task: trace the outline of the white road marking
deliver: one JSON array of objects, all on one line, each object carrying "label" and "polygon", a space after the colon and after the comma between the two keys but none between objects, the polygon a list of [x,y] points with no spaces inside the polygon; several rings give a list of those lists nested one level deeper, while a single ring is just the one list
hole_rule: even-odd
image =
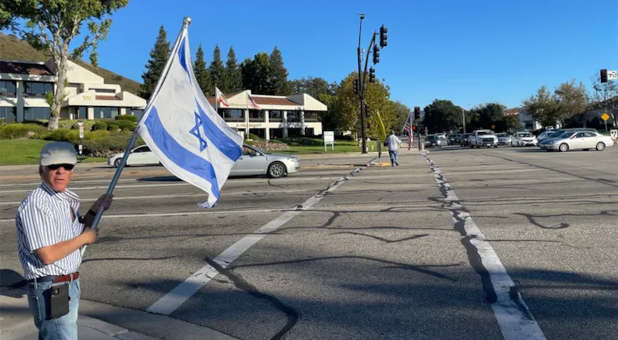
[{"label": "white road marking", "polygon": [[[276,230],[306,209],[311,208],[321,200],[326,192],[330,192],[335,190],[349,178],[343,176],[334,182],[325,190],[307,199],[297,211],[287,211],[275,219],[262,226],[252,234],[244,237],[226,249],[213,260],[222,267],[226,268],[234,261],[266,235]],[[218,271],[210,265],[206,265],[193,274],[183,282],[178,285],[171,291],[162,297],[147,309],[148,312],[168,315],[173,312],[218,274]],[[360,171],[360,168],[356,168],[354,172]]]},{"label": "white road marking", "polygon": [[[181,216],[208,215],[219,214],[224,214],[228,215],[233,214],[266,213],[273,212],[289,211],[292,209],[246,209],[242,210],[212,210],[179,212],[171,213],[159,213],[137,214],[126,214],[106,215],[102,215],[101,219],[128,218],[160,217]],[[0,223],[5,222],[15,222],[14,218],[10,219],[0,219]]]},{"label": "white road marking", "polygon": [[448,203],[448,208],[451,212],[453,221],[457,223],[464,220],[463,228],[466,236],[470,238],[470,243],[475,247],[482,264],[489,275],[496,296],[496,300],[491,306],[505,340],[545,340],[545,336],[532,315],[520,294],[516,291],[514,283],[494,250],[470,215],[465,209],[438,166],[425,154],[424,155],[434,175],[435,180],[445,192],[444,202]]}]

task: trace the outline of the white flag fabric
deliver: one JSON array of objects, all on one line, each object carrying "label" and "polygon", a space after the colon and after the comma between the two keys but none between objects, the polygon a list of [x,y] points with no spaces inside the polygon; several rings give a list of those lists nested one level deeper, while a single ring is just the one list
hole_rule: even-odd
[{"label": "white flag fabric", "polygon": [[250,108],[257,109],[261,109],[261,108],[255,101],[252,96],[248,94],[248,105]]},{"label": "white flag fabric", "polygon": [[140,122],[138,131],[141,137],[169,171],[181,179],[207,192],[208,198],[206,202],[199,204],[203,207],[213,207],[220,196],[220,192],[236,160],[241,156],[243,138],[235,131],[218,115],[205,98],[194,76],[190,55],[188,32],[185,27],[178,38],[179,42],[170,55],[169,67],[167,73],[161,75],[163,79],[159,89],[152,97]]}]

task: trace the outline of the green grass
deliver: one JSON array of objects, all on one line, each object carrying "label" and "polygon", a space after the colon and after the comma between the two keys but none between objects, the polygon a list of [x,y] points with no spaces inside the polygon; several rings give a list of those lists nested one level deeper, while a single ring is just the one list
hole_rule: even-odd
[{"label": "green grass", "polygon": [[[32,139],[2,139],[0,142],[0,165],[38,164],[39,154],[42,147],[51,141]],[[78,157],[81,162],[103,162],[107,160],[104,158],[84,157],[86,158]]]},{"label": "green grass", "polygon": [[[294,142],[292,139],[285,140],[286,144],[288,144],[289,148],[288,150],[281,150],[272,153],[299,154],[314,154],[325,153],[324,149],[323,140],[318,138],[302,138],[307,143],[303,144]],[[360,152],[361,149],[355,141],[347,140],[335,140],[334,151],[332,150],[332,146],[328,145],[326,149],[326,153]]]}]

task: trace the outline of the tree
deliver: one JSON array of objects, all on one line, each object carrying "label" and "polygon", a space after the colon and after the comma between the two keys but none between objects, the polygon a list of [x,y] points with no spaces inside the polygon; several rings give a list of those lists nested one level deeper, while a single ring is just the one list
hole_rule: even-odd
[{"label": "tree", "polygon": [[221,57],[220,49],[218,45],[216,45],[213,54],[213,60],[209,67],[210,76],[213,88],[212,95],[214,92],[214,87],[222,88],[224,84],[224,73],[225,71]]},{"label": "tree", "polygon": [[242,77],[240,68],[237,62],[234,49],[230,46],[227,56],[226,64],[224,74],[225,74],[224,78],[225,82],[224,82],[222,91],[227,92],[235,92],[243,90]]},{"label": "tree", "polygon": [[282,55],[279,49],[275,46],[270,56],[271,78],[270,82],[272,87],[274,91],[273,95],[282,95],[286,96],[291,94],[291,89],[290,85],[287,80],[288,72],[284,66],[283,59]]},{"label": "tree", "polygon": [[[358,74],[353,72],[344,79],[336,90],[336,99],[332,106],[332,111],[329,105],[329,112],[335,117],[336,125],[340,131],[352,131],[358,133],[360,132],[360,120],[358,96],[353,91],[353,80],[358,78]],[[370,109],[367,119],[368,124],[367,135],[371,138],[381,137],[381,130],[376,113],[378,110],[387,130],[395,126],[397,119],[395,115],[395,108],[389,98],[389,88],[380,82],[375,83],[367,83],[365,95],[365,100]]]},{"label": "tree", "polygon": [[505,108],[503,105],[496,103],[489,103],[473,108],[469,113],[471,121],[469,126],[471,130],[478,129],[490,129],[498,131],[506,131],[506,123],[504,119],[504,112]]},{"label": "tree", "polygon": [[461,120],[462,108],[453,104],[450,100],[441,100],[435,99],[432,103],[424,108],[425,115],[423,123],[426,128],[432,133],[459,130],[459,128],[462,124]]},{"label": "tree", "polygon": [[394,130],[398,132],[403,130],[405,126],[406,121],[407,121],[411,111],[409,107],[397,101],[396,101],[392,103],[392,104],[394,108],[394,113],[397,120],[396,121],[393,127]]},{"label": "tree", "polygon": [[194,74],[199,85],[202,91],[206,96],[214,92],[212,87],[212,83],[210,78],[210,74],[206,66],[204,59],[204,52],[200,43],[196,52],[196,59],[194,63]]},{"label": "tree", "polygon": [[150,58],[146,65],[146,70],[142,75],[143,83],[141,86],[141,91],[140,95],[144,98],[149,99],[164,68],[170,51],[170,44],[166,38],[166,31],[162,25],[159,30],[159,33],[154,46],[150,53]]},{"label": "tree", "polygon": [[591,97],[592,97],[595,102],[599,103],[607,109],[609,105],[609,113],[612,117],[614,123],[614,127],[618,127],[618,123],[616,120],[616,109],[618,105],[618,87],[615,80],[611,80],[605,83],[601,83],[599,78],[595,77],[593,84],[593,89],[594,91]]},{"label": "tree", "polygon": [[576,87],[574,79],[573,81],[562,83],[554,92],[556,101],[558,104],[559,113],[558,118],[563,125],[566,120],[576,115],[584,112],[588,104],[588,99],[584,85],[580,82]]},{"label": "tree", "polygon": [[[129,0],[82,0],[78,1],[52,0],[41,1],[33,0],[3,0],[0,6],[0,27],[10,27],[17,32],[35,48],[44,49],[51,55],[55,72],[57,77],[51,109],[51,114],[48,124],[48,129],[57,129],[59,117],[64,101],[64,91],[66,79],[67,63],[69,57],[80,58],[85,50],[90,50],[91,61],[97,63],[96,50],[98,41],[105,39],[111,25],[111,20],[108,16],[118,9],[127,5]],[[84,40],[70,53],[69,48],[74,38],[82,33],[81,29],[85,25],[88,29],[88,33],[84,34]],[[25,19],[24,24],[15,19]]]},{"label": "tree", "polygon": [[251,90],[253,93],[269,95],[274,95],[275,92],[271,82],[271,70],[270,59],[267,53],[262,52],[255,55],[253,59],[247,59],[241,64],[242,82],[244,87]]},{"label": "tree", "polygon": [[320,95],[325,94],[334,95],[337,87],[337,83],[330,84],[325,80],[321,78],[316,78],[311,77],[294,80],[289,82],[292,93],[306,93],[317,99]]},{"label": "tree", "polygon": [[544,85],[537,90],[537,94],[524,101],[524,108],[530,113],[534,119],[538,121],[544,126],[554,126],[559,121],[560,115],[560,106],[555,97],[554,98]]}]

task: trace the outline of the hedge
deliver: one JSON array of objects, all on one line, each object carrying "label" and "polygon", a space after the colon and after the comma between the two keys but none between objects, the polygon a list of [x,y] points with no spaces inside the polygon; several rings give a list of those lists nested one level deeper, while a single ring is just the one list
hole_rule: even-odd
[{"label": "hedge", "polygon": [[28,138],[36,138],[41,136],[48,132],[47,128],[41,125],[37,124],[30,123],[26,124],[20,123],[9,123],[0,126],[0,138],[3,139]]}]

